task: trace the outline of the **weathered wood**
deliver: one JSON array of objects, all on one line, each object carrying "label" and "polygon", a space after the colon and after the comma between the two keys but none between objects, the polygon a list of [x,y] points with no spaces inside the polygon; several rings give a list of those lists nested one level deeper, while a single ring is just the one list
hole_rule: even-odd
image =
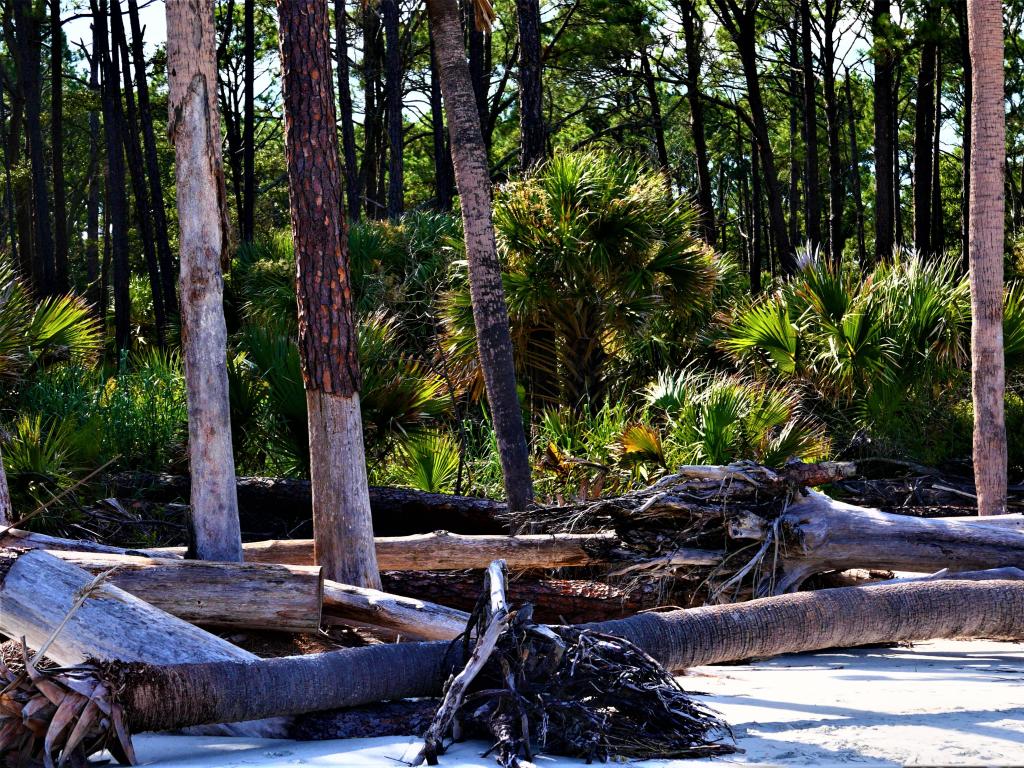
[{"label": "weathered wood", "polygon": [[[14,520],[14,516],[6,473],[4,467],[2,455],[2,451],[0,451],[0,526],[6,526],[11,524]],[[0,444],[3,440],[3,433],[0,429]]]},{"label": "weathered wood", "polygon": [[221,563],[202,561],[63,551],[50,551],[52,555],[94,574],[117,568],[108,581],[158,608],[193,624],[222,628],[273,630],[287,632],[318,632],[320,627],[323,584],[321,568],[312,566]]},{"label": "weathered wood", "polygon": [[184,547],[164,550],[156,549],[140,550],[113,546],[86,540],[60,538],[40,533],[11,528],[0,534],[0,548],[9,548],[58,550],[116,555],[131,555],[165,559],[181,559],[186,551]]},{"label": "weathered wood", "polygon": [[[488,499],[423,492],[410,489],[370,486],[369,493],[375,534],[379,536],[401,536],[443,529],[464,534],[502,534],[508,529],[498,518],[505,510],[504,503]],[[310,521],[312,512],[311,491],[309,480],[290,478],[238,477],[236,486],[243,531],[265,537],[284,537],[297,526]],[[108,495],[115,497],[139,497],[147,500],[168,502],[188,500],[190,485],[188,476],[140,472],[112,474],[106,481]]]},{"label": "weathered wood", "polygon": [[326,579],[324,583],[324,600],[323,605],[324,621],[328,623],[338,623],[382,629],[404,638],[431,640],[440,639],[452,639],[464,631],[469,617],[468,613],[419,599],[395,595],[377,590],[340,584]]},{"label": "weathered wood", "polygon": [[48,552],[36,550],[21,553],[2,549],[0,556],[5,573],[0,584],[0,632],[13,639],[25,638],[30,647],[40,648],[70,613],[70,617],[48,647],[46,656],[61,665],[78,664],[90,658],[106,660],[141,661],[157,665],[229,660],[250,660],[256,657],[231,644],[159,609],[113,584],[104,582],[89,590],[89,597],[72,612],[77,596],[94,582],[94,577],[81,568]]}]

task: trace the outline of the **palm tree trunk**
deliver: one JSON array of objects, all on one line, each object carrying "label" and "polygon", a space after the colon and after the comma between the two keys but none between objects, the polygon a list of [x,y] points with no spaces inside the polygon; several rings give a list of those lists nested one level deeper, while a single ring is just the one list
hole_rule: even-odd
[{"label": "palm tree trunk", "polygon": [[[328,578],[357,586],[380,588],[374,545],[359,402],[360,377],[352,289],[350,279],[333,95],[333,83],[327,6],[319,0],[279,0],[280,43],[285,106],[286,144],[292,229],[296,255],[300,353],[308,408],[315,556]],[[309,72],[320,72],[319,78],[309,78]]]},{"label": "palm tree trunk", "polygon": [[1006,511],[1007,453],[1004,410],[1005,368],[1002,331],[1005,194],[1004,183],[1005,149],[1005,119],[1003,57],[1004,43],[1002,4],[994,0],[974,0],[968,4],[968,24],[972,77],[969,262],[972,312],[972,396],[974,411],[973,456],[979,515],[999,514]]},{"label": "palm tree trunk", "polygon": [[428,0],[429,23],[435,39],[439,73],[448,119],[457,188],[460,195],[477,343],[491,415],[496,433],[508,505],[511,510],[522,510],[531,502],[533,494],[527,444],[517,392],[509,324],[496,248],[487,158],[459,21],[457,0]]},{"label": "palm tree trunk", "polygon": [[226,361],[226,326],[223,311],[223,279],[221,269],[229,229],[222,161],[216,86],[216,39],[212,0],[173,0],[166,4],[168,38],[167,49],[169,80],[169,136],[175,149],[181,271],[182,329],[189,414],[189,450],[191,469],[191,521],[196,554],[202,559],[241,562],[242,558],[231,434]]}]

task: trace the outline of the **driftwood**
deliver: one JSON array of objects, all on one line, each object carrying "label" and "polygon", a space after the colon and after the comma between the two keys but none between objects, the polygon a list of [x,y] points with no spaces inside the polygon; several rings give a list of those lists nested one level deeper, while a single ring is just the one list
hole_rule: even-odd
[{"label": "driftwood", "polygon": [[[497,517],[505,511],[504,503],[478,498],[428,493],[407,489],[383,487],[369,487],[375,534],[381,536],[401,536],[443,529],[466,534],[499,534],[507,531]],[[310,484],[308,480],[284,478],[238,477],[237,484],[239,511],[243,530],[251,533],[281,537],[291,534],[297,525],[310,521],[312,512]],[[168,502],[189,500],[189,476],[138,472],[114,474],[105,480],[109,496]]]},{"label": "driftwood", "polygon": [[52,555],[94,574],[115,568],[108,582],[160,609],[191,623],[220,628],[255,629],[271,629],[287,632],[319,632],[323,597],[323,579],[320,567],[261,564],[240,564],[62,551],[51,551]]},{"label": "driftwood", "polygon": [[[403,698],[437,695],[462,656],[448,642],[377,645],[301,657],[157,666],[151,664],[109,662],[46,674],[40,682],[2,671],[8,682],[0,709],[0,728],[10,728],[11,740],[35,740],[27,747],[37,755],[43,750],[42,736],[54,721],[57,707],[33,705],[31,716],[26,710],[44,685],[51,691],[117,689],[126,732],[173,729],[191,725],[287,715]],[[627,619],[591,625],[588,629],[628,639],[668,669],[850,645],[977,637],[1024,638],[1024,583],[1008,581],[928,581],[914,583],[845,588],[770,597],[744,603],[640,615]],[[96,722],[89,724],[87,744],[103,744],[111,733]],[[73,713],[62,725],[75,730]],[[346,685],[324,685],[324,680],[344,680]],[[49,558],[67,569],[74,567]]]},{"label": "driftwood", "polygon": [[375,630],[382,630],[397,637],[429,640],[454,638],[464,630],[469,615],[461,611],[415,598],[399,596],[376,590],[341,584],[328,580],[324,582],[324,594],[323,613],[325,622],[368,627]]}]

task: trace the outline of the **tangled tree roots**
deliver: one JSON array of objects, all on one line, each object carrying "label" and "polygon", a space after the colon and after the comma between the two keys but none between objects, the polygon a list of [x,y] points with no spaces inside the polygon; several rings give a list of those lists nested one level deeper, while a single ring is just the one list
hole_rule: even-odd
[{"label": "tangled tree roots", "polygon": [[47,768],[69,764],[74,766],[85,765],[88,756],[106,749],[122,764],[135,764],[135,757],[129,733],[124,725],[123,714],[111,690],[102,682],[97,670],[89,665],[66,668],[42,668],[30,662],[23,648],[21,661],[7,658],[0,661],[0,723],[0,753],[6,765],[15,766],[43,765]]},{"label": "tangled tree roots", "polygon": [[731,735],[728,726],[709,709],[691,699],[670,674],[650,656],[629,641],[587,629],[535,625],[530,604],[513,611],[504,604],[504,564],[494,564],[488,572],[489,588],[470,620],[465,638],[467,665],[446,687],[446,695],[425,738],[425,746],[417,761],[435,765],[446,740],[475,735],[490,736],[495,742],[490,750],[503,768],[517,768],[520,759],[532,760],[534,751],[605,761],[611,758],[638,759],[701,757],[734,753],[734,747],[723,741]]}]

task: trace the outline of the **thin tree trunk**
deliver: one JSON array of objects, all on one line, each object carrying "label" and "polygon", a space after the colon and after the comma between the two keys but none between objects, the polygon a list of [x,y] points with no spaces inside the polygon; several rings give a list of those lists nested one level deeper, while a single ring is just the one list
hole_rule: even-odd
[{"label": "thin tree trunk", "polygon": [[836,85],[836,43],[834,36],[841,8],[839,0],[826,0],[824,5],[823,36],[822,76],[825,105],[829,181],[829,249],[831,263],[838,268],[841,264],[845,241],[843,214],[845,199],[843,180],[845,175],[841,157],[840,118],[840,108]]},{"label": "thin tree trunk", "polygon": [[167,218],[164,203],[162,176],[159,161],[150,100],[142,29],[140,21],[137,0],[128,0],[127,6],[132,37],[131,44],[138,100],[138,115],[142,136],[145,159],[145,171],[149,186],[149,193],[153,222],[153,231],[159,267],[164,308],[168,317],[178,315],[178,302],[175,284],[177,268],[169,243]]},{"label": "thin tree trunk", "polygon": [[373,219],[380,218],[381,206],[377,183],[379,160],[378,156],[380,112],[379,99],[381,69],[380,65],[381,53],[380,37],[381,29],[380,19],[374,9],[364,8],[363,17],[363,69],[364,91],[364,152],[361,173],[361,184],[365,192],[365,211],[368,218]]},{"label": "thin tree trunk", "polygon": [[788,145],[790,162],[788,199],[789,211],[789,229],[790,239],[794,244],[799,242],[801,197],[800,192],[800,166],[797,147],[798,137],[802,136],[802,131],[800,118],[802,98],[802,81],[799,50],[799,25],[794,21],[788,30],[789,76],[790,99],[789,104],[789,138]]},{"label": "thin tree trunk", "polygon": [[750,267],[749,271],[752,296],[759,295],[762,289],[761,278],[763,266],[762,218],[761,201],[762,197],[761,176],[759,154],[755,144],[751,148],[751,182],[752,186],[751,209],[751,232]]},{"label": "thin tree trunk", "polygon": [[389,219],[396,220],[404,211],[404,179],[402,93],[403,74],[398,0],[379,0],[385,36],[385,89],[388,144],[388,180],[387,213]]},{"label": "thin tree trunk", "polygon": [[66,293],[70,287],[68,261],[68,221],[64,172],[63,151],[64,126],[63,121],[63,63],[64,41],[61,23],[61,9],[60,0],[49,0],[50,10],[51,72],[51,160],[54,209],[54,288],[56,293]]},{"label": "thin tree trunk", "polygon": [[107,163],[107,186],[104,209],[109,219],[114,302],[115,344],[118,351],[128,350],[131,343],[131,329],[129,283],[128,203],[125,187],[125,170],[123,146],[123,129],[119,81],[118,48],[109,44],[107,31],[108,11],[106,0],[99,0],[98,8],[94,7],[95,39],[98,47],[94,55],[100,59],[103,73],[102,95]]},{"label": "thin tree trunk", "polygon": [[712,197],[710,166],[705,124],[704,105],[700,90],[701,48],[703,37],[701,25],[693,0],[680,0],[680,6],[686,51],[686,76],[687,96],[690,113],[690,129],[694,144],[697,179],[697,205],[701,215],[699,229],[706,241],[713,245],[716,240],[714,205]]},{"label": "thin tree trunk", "polygon": [[189,451],[191,470],[191,523],[196,554],[202,559],[240,562],[242,558],[231,436],[226,359],[226,326],[223,311],[223,280],[220,262],[226,255],[228,225],[226,194],[221,156],[216,73],[216,38],[212,0],[172,0],[166,4],[168,37],[169,109],[169,136],[175,149],[181,271],[182,329],[189,414]]},{"label": "thin tree trunk", "polygon": [[821,224],[821,189],[819,176],[817,105],[816,93],[817,89],[812,47],[812,24],[809,0],[800,0],[801,61],[803,76],[805,155],[805,194],[807,239],[812,248],[820,246],[822,241]]},{"label": "thin tree trunk", "polygon": [[903,209],[903,168],[900,152],[900,132],[899,97],[902,71],[897,70],[892,93],[890,97],[893,118],[891,126],[892,133],[891,142],[894,185],[893,192],[893,214],[896,246],[901,247],[906,243]]},{"label": "thin tree trunk", "polygon": [[296,256],[300,354],[308,409],[315,552],[316,559],[331,580],[378,589],[380,584],[375,555],[359,403],[360,372],[357,357],[357,342],[339,164],[327,6],[318,0],[279,0],[280,42],[285,106],[286,144],[292,229]]},{"label": "thin tree trunk", "polygon": [[969,270],[970,197],[972,118],[973,94],[973,71],[971,59],[967,13],[967,1],[954,4],[957,21],[960,51],[963,67],[963,121],[961,125],[962,147],[961,231],[960,233],[962,270],[965,274]]},{"label": "thin tree trunk", "polygon": [[541,20],[539,0],[516,0],[516,13],[519,47],[518,73],[519,77],[520,171],[526,171],[546,157],[547,151],[546,131],[544,122],[541,41]]},{"label": "thin tree trunk", "polygon": [[875,239],[874,258],[877,263],[891,259],[895,245],[894,228],[894,192],[895,186],[893,156],[894,113],[892,107],[893,81],[893,62],[892,45],[887,30],[890,19],[891,0],[873,0],[871,11],[871,25],[873,41],[872,51],[874,56],[873,105],[875,195]]},{"label": "thin tree trunk", "polygon": [[14,522],[15,517],[10,495],[9,487],[3,463],[2,451],[0,451],[0,525],[7,526]]},{"label": "thin tree trunk", "polygon": [[921,42],[921,58],[918,76],[915,120],[913,188],[914,194],[914,239],[916,248],[923,254],[930,254],[934,251],[931,237],[932,217],[931,213],[933,172],[933,142],[936,68],[938,47],[935,37],[938,33],[934,27],[938,22],[939,11],[938,0],[928,0],[924,25],[924,36]]},{"label": "thin tree trunk", "polygon": [[858,116],[855,107],[851,84],[851,73],[847,68],[845,82],[845,92],[848,116],[848,123],[850,146],[850,161],[849,172],[853,194],[856,219],[855,223],[857,239],[858,264],[863,274],[867,275],[869,265],[867,259],[865,229],[865,217],[861,181],[860,152],[857,134]]},{"label": "thin tree trunk", "polygon": [[430,66],[431,88],[430,93],[431,119],[437,210],[442,211],[451,211],[454,193],[454,182],[451,152],[445,127],[442,95],[433,34],[428,29],[430,52]]},{"label": "thin tree trunk", "polygon": [[256,190],[255,175],[255,1],[245,1],[243,5],[243,80],[242,151],[242,205],[240,215],[240,237],[243,242],[252,242],[255,236],[255,194]]},{"label": "thin tree trunk", "polygon": [[428,0],[429,22],[435,38],[439,72],[448,118],[456,181],[460,196],[478,351],[483,372],[491,417],[496,434],[509,510],[522,510],[531,502],[533,494],[528,448],[517,393],[508,315],[501,279],[501,268],[497,256],[491,206],[491,193],[486,152],[474,99],[473,85],[463,46],[457,0]]},{"label": "thin tree trunk", "polygon": [[972,103],[970,194],[970,277],[972,316],[972,397],[974,412],[973,453],[979,515],[999,514],[1006,511],[1007,459],[1006,431],[1004,414],[1005,366],[1003,347],[1003,264],[1005,213],[1005,105],[1003,63],[1004,42],[1002,4],[994,0],[973,0],[967,5],[972,75]]},{"label": "thin tree trunk", "polygon": [[935,112],[933,120],[932,141],[932,160],[931,183],[932,197],[930,209],[932,218],[930,239],[935,254],[943,254],[945,247],[944,236],[944,213],[942,203],[941,157],[941,147],[940,142],[943,110],[942,106],[943,60],[942,51],[938,50],[936,56],[936,69],[934,102]]},{"label": "thin tree trunk", "polygon": [[478,118],[488,159],[490,155],[490,138],[487,132],[489,121],[488,97],[489,93],[489,72],[486,67],[485,34],[478,26],[476,19],[476,8],[473,0],[462,0],[462,16],[468,42],[468,62],[474,97],[478,113]]},{"label": "thin tree trunk", "polygon": [[152,228],[151,210],[144,170],[143,153],[139,138],[140,134],[129,62],[130,58],[121,12],[118,6],[111,15],[112,33],[112,44],[118,48],[121,55],[124,92],[124,103],[126,107],[124,139],[124,145],[135,203],[136,223],[146,265],[153,305],[157,344],[161,349],[167,345],[165,335],[167,323],[161,279]]},{"label": "thin tree trunk", "polygon": [[[98,110],[90,109],[88,117],[89,125],[89,145],[91,173],[88,180],[85,253],[87,286],[86,295],[101,323],[105,320],[105,308],[102,303],[102,292],[100,284],[100,244],[99,240],[100,186],[102,174],[100,160],[100,127]],[[99,57],[94,54],[90,60],[89,89],[96,94],[100,94],[99,73]],[[94,44],[94,52],[98,50]]]},{"label": "thin tree trunk", "polygon": [[656,81],[651,67],[646,45],[641,45],[640,52],[641,74],[651,113],[651,124],[653,131],[658,162],[665,180],[670,195],[672,190],[671,171],[668,155],[662,116]]},{"label": "thin tree trunk", "polygon": [[359,221],[362,203],[360,193],[359,169],[357,160],[354,121],[350,79],[350,66],[348,54],[348,17],[345,0],[334,0],[336,48],[336,62],[339,96],[339,106],[347,208],[349,221]]},{"label": "thin tree trunk", "polygon": [[18,75],[24,95],[26,132],[28,141],[31,176],[32,207],[34,222],[34,246],[26,255],[32,257],[32,272],[35,291],[38,295],[47,296],[57,292],[54,262],[54,249],[51,225],[49,195],[47,180],[48,171],[46,163],[41,120],[41,25],[31,0],[14,0],[14,17],[17,36]]}]

